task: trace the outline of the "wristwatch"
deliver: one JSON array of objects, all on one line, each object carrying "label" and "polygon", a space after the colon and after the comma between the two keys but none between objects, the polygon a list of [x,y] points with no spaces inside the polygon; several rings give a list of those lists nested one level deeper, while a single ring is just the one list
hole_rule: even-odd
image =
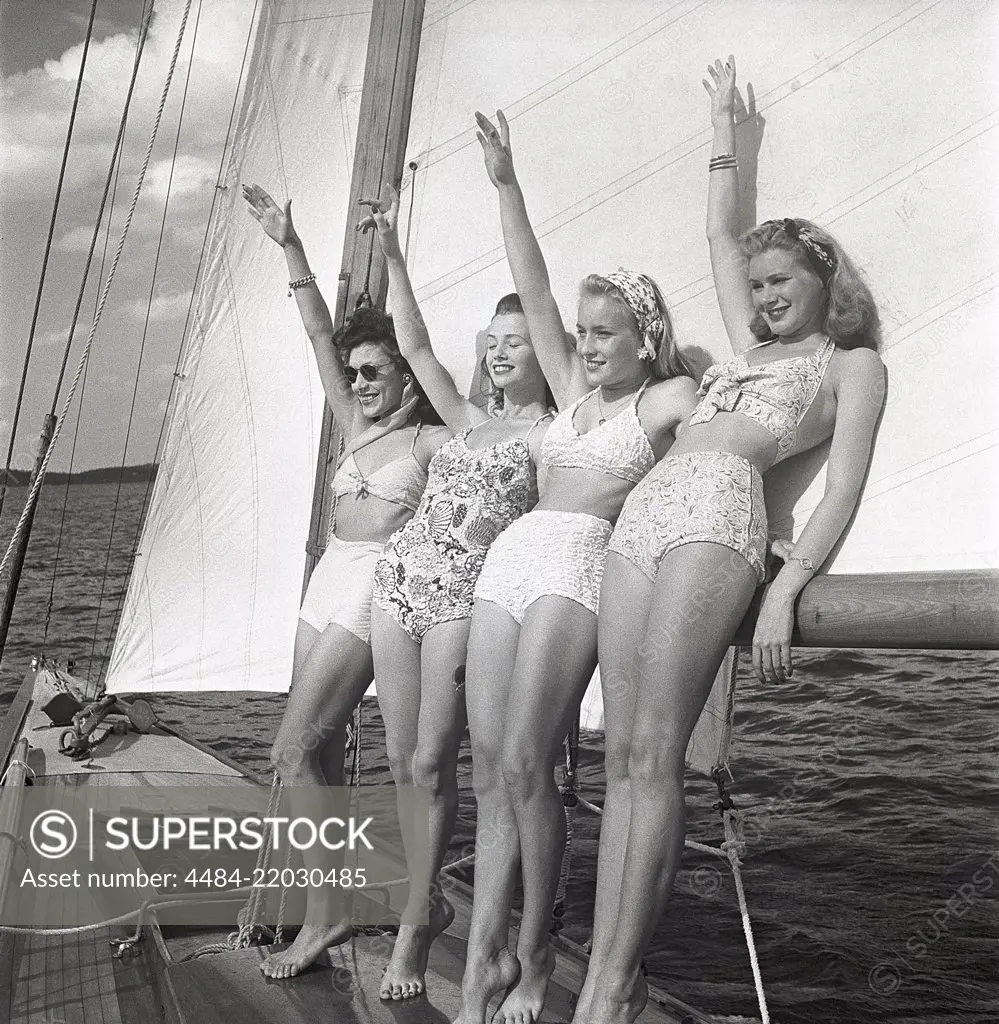
[{"label": "wristwatch", "polygon": [[788,562],[794,561],[799,563],[803,569],[814,572],[815,568],[814,562],[810,558],[804,557],[789,556],[786,560]]}]

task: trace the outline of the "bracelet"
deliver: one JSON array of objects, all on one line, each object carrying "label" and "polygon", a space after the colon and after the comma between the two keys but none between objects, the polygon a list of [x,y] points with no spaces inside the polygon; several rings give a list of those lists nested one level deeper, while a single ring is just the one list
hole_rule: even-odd
[{"label": "bracelet", "polygon": [[721,169],[737,169],[738,165],[735,157],[729,154],[726,154],[721,156],[713,158],[709,161],[709,172]]},{"label": "bracelet", "polygon": [[719,154],[710,158],[710,162],[712,163],[723,160],[735,160],[735,153],[725,153],[723,154]]},{"label": "bracelet", "polygon": [[287,294],[289,298],[292,296],[292,292],[315,281],[316,277],[315,273],[310,273],[304,277],[289,282],[288,286],[289,290]]}]

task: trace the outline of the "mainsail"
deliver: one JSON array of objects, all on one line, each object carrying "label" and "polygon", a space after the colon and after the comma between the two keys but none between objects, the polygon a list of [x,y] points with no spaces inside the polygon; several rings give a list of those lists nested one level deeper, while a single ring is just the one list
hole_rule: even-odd
[{"label": "mainsail", "polygon": [[[415,286],[436,347],[461,385],[472,379],[476,336],[511,283],[502,248],[495,195],[483,171],[470,113],[502,107],[510,120],[519,172],[567,325],[574,323],[576,284],[586,273],[626,266],[655,276],[668,296],[681,343],[701,369],[728,351],[712,285],[703,225],[711,131],[701,77],[709,60],[734,50],[750,112],[738,135],[747,224],[774,216],[805,216],[830,228],[867,273],[883,313],[890,392],[861,507],[831,571],[864,573],[993,568],[999,551],[996,355],[987,338],[995,307],[997,231],[990,190],[999,119],[991,51],[995,13],[988,3],[947,0],[816,0],[775,9],[772,0],[582,3],[577,0],[444,0],[426,5],[413,110],[402,219]],[[281,255],[239,207],[238,182],[257,180],[280,198],[294,196],[297,221],[328,300],[335,294],[368,16],[362,2],[263,2],[194,335],[189,341],[163,458],[109,674],[111,690],[287,689],[322,399],[293,303],[284,297]],[[792,535],[822,494],[824,451],[772,473],[768,486],[774,529]]]}]

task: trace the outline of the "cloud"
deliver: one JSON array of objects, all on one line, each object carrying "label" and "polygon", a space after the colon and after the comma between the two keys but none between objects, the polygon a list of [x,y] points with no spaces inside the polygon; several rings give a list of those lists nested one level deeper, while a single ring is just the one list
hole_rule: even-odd
[{"label": "cloud", "polygon": [[175,163],[170,160],[164,159],[150,165],[145,179],[143,193],[144,198],[161,204],[167,200],[168,192],[172,203],[186,196],[202,194],[214,186],[217,175],[217,161],[211,163],[205,158],[193,155],[179,155]]},{"label": "cloud", "polygon": [[157,287],[150,305],[148,296],[135,299],[120,307],[117,311],[120,315],[131,316],[141,321],[145,321],[148,309],[150,323],[164,323],[186,317],[192,299],[193,289],[181,289],[173,290],[163,287]]}]

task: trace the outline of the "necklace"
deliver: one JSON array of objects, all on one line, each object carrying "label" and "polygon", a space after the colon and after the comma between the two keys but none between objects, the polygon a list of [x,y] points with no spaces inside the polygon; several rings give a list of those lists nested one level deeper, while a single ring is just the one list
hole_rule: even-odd
[{"label": "necklace", "polygon": [[[598,420],[598,426],[604,424],[609,417],[605,415],[603,406],[602,395],[602,391],[599,387],[597,390]],[[636,391],[622,397],[628,399],[633,398],[639,387]],[[617,410],[612,410],[612,413],[616,413]],[[621,398],[616,401],[621,401]]]}]

